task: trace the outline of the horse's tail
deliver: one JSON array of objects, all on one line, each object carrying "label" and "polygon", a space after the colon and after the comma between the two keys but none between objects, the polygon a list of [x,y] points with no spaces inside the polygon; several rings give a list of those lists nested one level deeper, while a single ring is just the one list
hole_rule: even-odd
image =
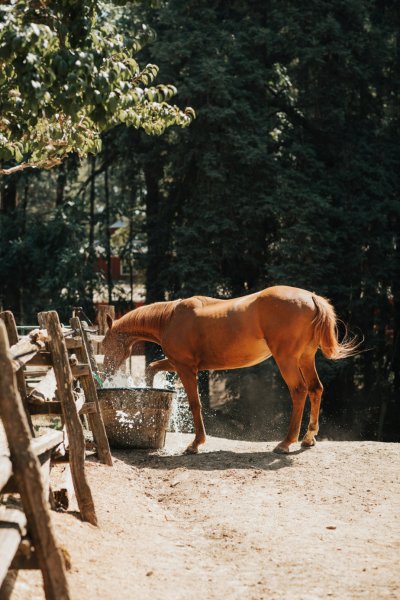
[{"label": "horse's tail", "polygon": [[352,356],[356,354],[359,343],[355,337],[349,338],[346,328],[345,336],[340,343],[338,339],[338,329],[337,325],[338,321],[334,308],[328,300],[318,295],[313,295],[312,297],[317,310],[317,313],[313,320],[315,338],[325,357],[335,360]]}]

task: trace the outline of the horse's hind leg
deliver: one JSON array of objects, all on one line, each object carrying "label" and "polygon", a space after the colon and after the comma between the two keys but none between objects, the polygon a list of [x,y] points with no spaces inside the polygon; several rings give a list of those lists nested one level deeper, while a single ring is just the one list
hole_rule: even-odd
[{"label": "horse's hind leg", "polygon": [[284,440],[279,443],[273,451],[277,453],[288,453],[291,444],[298,441],[301,423],[307,392],[307,387],[299,367],[299,363],[296,357],[281,356],[274,356],[283,378],[288,386],[292,400],[292,413],[288,432]]},{"label": "horse's hind leg", "polygon": [[307,385],[311,406],[310,415],[310,419],[307,431],[302,442],[302,447],[311,447],[315,445],[315,436],[317,435],[319,428],[319,414],[322,395],[323,391],[323,387],[315,367],[315,352],[304,354],[300,360],[300,367]]}]

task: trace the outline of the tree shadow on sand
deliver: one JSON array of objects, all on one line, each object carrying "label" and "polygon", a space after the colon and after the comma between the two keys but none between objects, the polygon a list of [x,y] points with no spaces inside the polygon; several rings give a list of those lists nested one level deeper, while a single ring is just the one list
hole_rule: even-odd
[{"label": "tree shadow on sand", "polygon": [[192,470],[209,471],[235,469],[247,469],[273,471],[293,466],[293,456],[302,453],[305,449],[301,449],[286,455],[281,455],[270,452],[236,452],[223,450],[203,452],[197,455],[171,454],[164,451],[144,450],[113,450],[113,457],[137,468],[147,468],[159,470],[169,470],[181,468]]}]

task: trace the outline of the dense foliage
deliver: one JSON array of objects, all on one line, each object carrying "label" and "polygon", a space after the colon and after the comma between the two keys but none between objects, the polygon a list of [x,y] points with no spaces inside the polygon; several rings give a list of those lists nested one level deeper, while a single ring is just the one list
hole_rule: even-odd
[{"label": "dense foliage", "polygon": [[140,68],[134,56],[153,35],[152,29],[134,22],[124,23],[123,11],[108,3],[95,0],[81,2],[61,0],[54,2],[21,1],[0,6],[0,158],[4,161],[14,160],[48,168],[60,163],[73,150],[81,156],[99,152],[101,145],[100,134],[120,123],[143,129],[149,134],[161,134],[170,124],[189,125],[194,114],[190,108],[182,111],[168,102],[176,92],[176,88],[169,84],[150,86],[159,71],[154,63]]},{"label": "dense foliage", "polygon": [[391,435],[397,439],[400,389],[399,186],[400,163],[399,126],[399,7],[391,1],[289,2],[186,3],[183,10],[176,1],[167,2],[154,24],[160,41],[151,48],[151,60],[157,61],[167,77],[173,77],[186,101],[194,98],[198,119],[188,131],[168,137],[169,153],[157,142],[160,171],[166,175],[158,180],[161,222],[165,222],[165,204],[176,207],[170,211],[170,235],[163,252],[169,257],[167,268],[152,273],[153,288],[166,289],[173,295],[196,293],[238,294],[281,282],[310,289],[331,298],[342,318],[365,339],[365,353],[347,363],[322,365],[323,378],[328,385],[325,411],[357,420],[365,435],[381,435],[384,424],[392,423]]},{"label": "dense foliage", "polygon": [[[365,339],[364,350],[354,361],[321,364],[326,391],[324,414],[348,431],[352,424],[359,426],[364,436],[398,440],[400,408],[400,202],[398,197],[400,166],[399,123],[400,55],[399,51],[400,11],[398,3],[388,0],[317,1],[238,0],[234,2],[163,1],[157,11],[125,5],[124,23],[145,23],[157,32],[157,40],[142,50],[141,61],[158,64],[162,82],[173,81],[179,90],[179,102],[195,107],[197,117],[187,129],[170,128],[159,138],[150,138],[136,129],[119,127],[106,134],[101,155],[84,171],[71,161],[65,171],[29,180],[32,210],[26,212],[28,227],[36,218],[32,207],[50,201],[45,188],[53,188],[53,205],[59,204],[58,184],[64,182],[64,205],[69,202],[69,220],[76,214],[76,231],[83,231],[81,215],[85,216],[80,256],[66,240],[64,253],[73,257],[65,280],[72,296],[80,288],[71,284],[91,270],[89,228],[106,248],[107,210],[113,218],[124,214],[130,221],[129,236],[123,246],[129,255],[136,242],[147,243],[147,253],[135,255],[134,272],[137,278],[143,265],[148,301],[194,294],[237,295],[279,283],[305,287],[331,298],[341,317]],[[256,397],[247,398],[238,373],[230,379],[236,401],[231,411],[254,429],[258,424],[248,415],[261,413],[265,397],[282,397],[282,391],[269,365],[254,368],[254,378],[263,378]],[[15,254],[7,254],[7,273],[16,268]],[[96,282],[86,279],[85,293],[88,302]],[[19,179],[16,184],[22,211],[24,183]],[[26,270],[26,287],[38,291]],[[11,306],[11,296],[3,292],[3,305]],[[0,252],[4,255],[7,239],[0,237]],[[57,285],[48,301],[57,302]],[[95,198],[96,211],[90,209],[91,198]],[[3,190],[3,202],[11,185]],[[37,260],[28,252],[25,260]]]}]

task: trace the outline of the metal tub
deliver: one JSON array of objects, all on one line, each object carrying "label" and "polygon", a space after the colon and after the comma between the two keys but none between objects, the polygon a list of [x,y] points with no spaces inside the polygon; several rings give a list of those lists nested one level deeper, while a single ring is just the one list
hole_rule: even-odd
[{"label": "metal tub", "polygon": [[172,405],[175,392],[169,390],[153,388],[101,388],[97,391],[110,446],[116,448],[152,448],[157,449],[164,448],[166,432],[172,411]]}]

